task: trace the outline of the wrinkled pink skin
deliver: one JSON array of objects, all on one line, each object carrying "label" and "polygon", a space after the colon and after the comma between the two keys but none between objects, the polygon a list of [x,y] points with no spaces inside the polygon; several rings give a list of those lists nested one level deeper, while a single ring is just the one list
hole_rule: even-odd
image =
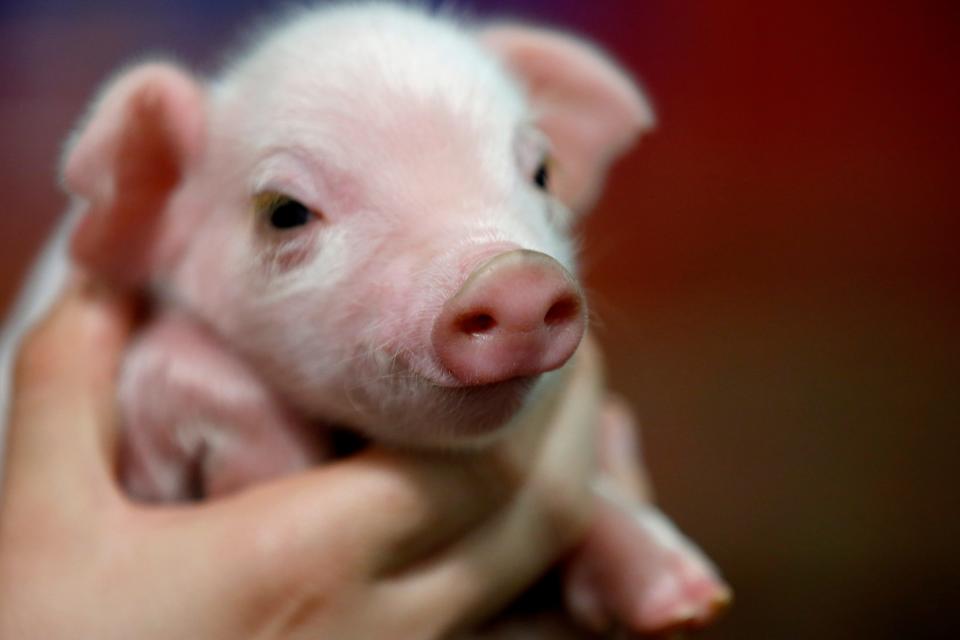
[{"label": "wrinkled pink skin", "polygon": [[[64,181],[88,208],[73,237],[76,259],[109,279],[154,291],[155,315],[129,352],[122,376],[120,402],[126,428],[121,461],[123,480],[133,496],[167,501],[228,494],[258,481],[315,465],[329,455],[321,424],[346,425],[378,440],[406,447],[478,447],[501,432],[575,352],[586,327],[586,303],[577,281],[570,224],[595,198],[607,166],[652,121],[646,102],[625,76],[596,52],[570,38],[522,27],[501,26],[474,33],[402,8],[371,6],[313,11],[277,30],[208,87],[167,64],[148,64],[128,71],[113,82],[67,156]],[[707,560],[636,491],[618,490],[614,465],[606,458],[597,522],[570,566],[568,592],[572,613],[597,629],[615,622],[642,633],[707,622],[730,593]],[[308,206],[314,217],[300,228],[277,230],[253,203],[264,192],[283,194]],[[548,195],[532,182],[548,144],[558,161]],[[599,434],[601,452],[623,440]],[[639,477],[639,458],[626,456]]]}]

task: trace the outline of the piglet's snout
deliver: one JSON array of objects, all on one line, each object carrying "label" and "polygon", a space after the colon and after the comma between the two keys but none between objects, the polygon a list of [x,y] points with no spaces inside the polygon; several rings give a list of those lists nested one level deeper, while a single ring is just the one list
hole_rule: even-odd
[{"label": "piglet's snout", "polygon": [[582,294],[572,275],[559,262],[544,254],[526,250],[515,250],[500,254],[483,264],[471,274],[458,292],[445,304],[435,322],[432,333],[432,343],[440,363],[463,385],[484,385],[537,374],[559,368],[572,356],[581,341],[586,325],[586,305]]}]

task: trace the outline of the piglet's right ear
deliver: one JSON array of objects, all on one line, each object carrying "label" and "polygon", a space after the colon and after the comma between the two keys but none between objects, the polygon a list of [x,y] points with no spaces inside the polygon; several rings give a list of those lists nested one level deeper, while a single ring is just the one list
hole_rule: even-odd
[{"label": "piglet's right ear", "polygon": [[205,92],[202,84],[185,71],[167,63],[146,63],[123,72],[109,84],[68,146],[63,166],[63,181],[66,189],[84,203],[86,210],[74,233],[71,249],[76,261],[97,276],[121,286],[141,286],[150,276],[161,237],[161,220],[168,202],[188,169],[201,153],[204,139]]}]

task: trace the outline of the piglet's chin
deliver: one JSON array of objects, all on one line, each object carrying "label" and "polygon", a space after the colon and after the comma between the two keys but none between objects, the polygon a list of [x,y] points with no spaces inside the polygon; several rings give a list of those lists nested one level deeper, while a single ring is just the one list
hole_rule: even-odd
[{"label": "piglet's chin", "polygon": [[524,408],[530,405],[543,376],[520,377],[493,384],[473,386],[441,386],[420,375],[399,377],[399,386],[386,392],[382,387],[376,395],[376,401],[367,404],[361,395],[353,395],[354,407],[362,410],[352,418],[344,416],[344,424],[349,424],[379,441],[404,448],[425,449],[469,449],[487,444],[496,438]]},{"label": "piglet's chin", "polygon": [[438,393],[450,396],[448,402],[456,407],[446,428],[441,435],[453,438],[450,444],[469,444],[475,441],[479,443],[486,440],[508,424],[521,410],[526,404],[540,376],[527,376],[487,385],[453,388],[438,389]]}]

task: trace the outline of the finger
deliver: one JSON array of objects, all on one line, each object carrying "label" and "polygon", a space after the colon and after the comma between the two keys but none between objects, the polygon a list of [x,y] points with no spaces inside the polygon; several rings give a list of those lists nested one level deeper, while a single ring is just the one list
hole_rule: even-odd
[{"label": "finger", "polygon": [[[191,545],[192,557],[216,559],[209,564],[217,568],[195,584],[195,592],[207,601],[232,603],[230,609],[243,617],[244,612],[256,612],[255,618],[295,617],[309,627],[309,618],[356,598],[355,593],[366,593],[377,575],[447,545],[493,513],[504,498],[498,494],[497,484],[484,481],[485,474],[447,458],[424,461],[372,450],[342,462],[267,483],[230,497],[178,512],[167,509],[143,509],[146,518],[171,518],[197,533],[183,537]],[[344,637],[330,631],[331,637]],[[243,629],[243,618],[236,624]]]},{"label": "finger", "polygon": [[115,379],[121,355],[132,321],[131,305],[125,300],[93,284],[78,281],[70,285],[45,320],[30,333],[23,344],[16,363],[9,426],[6,473],[6,481],[18,489],[7,492],[29,500],[35,496],[43,505],[56,495],[56,503],[81,508],[89,497],[112,486],[112,447],[114,432]]},{"label": "finger", "polygon": [[[238,550],[238,571],[278,575],[282,582],[330,580],[334,583],[388,573],[450,544],[496,512],[516,489],[496,471],[498,461],[484,456],[461,454],[418,454],[414,456],[372,449],[347,460],[273,481],[201,507],[222,533]],[[263,580],[246,580],[254,586]]]}]

